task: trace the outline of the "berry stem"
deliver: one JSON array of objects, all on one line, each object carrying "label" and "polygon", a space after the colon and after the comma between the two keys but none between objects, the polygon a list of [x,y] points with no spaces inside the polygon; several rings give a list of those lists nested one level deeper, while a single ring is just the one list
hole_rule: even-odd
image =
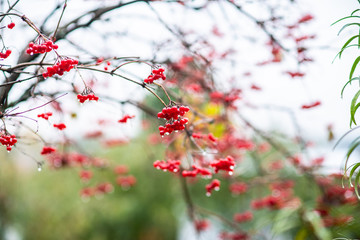
[{"label": "berry stem", "polygon": [[169,104],[171,104],[173,102],[168,94],[166,90],[163,86],[164,85],[159,84],[155,82],[153,84],[157,85],[157,86],[161,87],[164,92],[169,100]]},{"label": "berry stem", "polygon": [[67,6],[67,0],[65,0],[63,8],[59,19],[55,30],[53,34],[52,38],[55,42],[55,37],[56,35],[61,21],[65,10]]}]

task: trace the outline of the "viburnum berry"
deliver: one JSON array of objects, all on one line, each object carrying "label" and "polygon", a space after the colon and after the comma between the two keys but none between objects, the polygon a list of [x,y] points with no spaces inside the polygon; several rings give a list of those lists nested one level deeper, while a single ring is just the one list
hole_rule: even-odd
[{"label": "viburnum berry", "polygon": [[239,231],[239,232],[230,233],[228,232],[222,232],[220,236],[220,239],[223,240],[248,240],[250,239],[247,233]]},{"label": "viburnum berry", "polygon": [[67,58],[68,59],[63,59],[59,61],[54,65],[53,66],[47,67],[46,72],[45,72],[42,74],[44,78],[51,77],[56,74],[60,75],[61,77],[65,72],[69,72],[74,66],[78,64],[78,60]]},{"label": "viburnum berry", "polygon": [[182,172],[182,176],[185,177],[194,177],[198,175],[199,174],[204,177],[211,177],[212,175],[211,171],[205,168],[199,167],[195,166],[197,165],[192,165],[193,170],[183,170]]},{"label": "viburnum berry", "polygon": [[164,74],[165,69],[161,67],[157,69],[153,69],[151,74],[145,79],[144,78],[144,83],[149,84],[151,84],[156,80],[160,79],[165,80],[166,78],[166,76]]},{"label": "viburnum berry", "polygon": [[206,194],[207,196],[211,196],[211,194],[213,190],[218,191],[220,190],[220,181],[217,179],[213,179],[211,183],[207,184],[205,188],[206,188]]},{"label": "viburnum berry", "polygon": [[211,133],[208,134],[208,139],[213,142],[216,142],[218,139]]},{"label": "viburnum berry", "polygon": [[46,52],[50,52],[54,49],[58,49],[58,45],[54,44],[53,41],[49,40],[47,40],[37,44],[33,42],[30,42],[27,49],[26,48],[26,53],[30,55],[37,54],[43,54]]},{"label": "viburnum berry", "polygon": [[134,176],[130,175],[128,176],[118,176],[116,180],[116,183],[120,186],[125,190],[131,187],[136,184],[136,178]]},{"label": "viburnum berry", "polygon": [[232,175],[235,164],[234,158],[230,156],[228,156],[224,159],[215,160],[209,165],[215,169],[215,173],[217,173],[221,170],[226,171],[230,174],[228,175]]},{"label": "viburnum berry", "polygon": [[44,146],[41,152],[41,155],[45,155],[50,154],[56,151],[56,148],[52,147]]},{"label": "viburnum berry", "polygon": [[4,135],[0,136],[0,143],[5,146],[6,146],[7,151],[11,151],[12,149],[12,148],[17,141],[16,136],[14,135]]},{"label": "viburnum berry", "polygon": [[10,29],[13,29],[15,27],[15,23],[13,22],[12,22],[6,26]]},{"label": "viburnum berry", "polygon": [[189,123],[188,122],[188,119],[183,117],[190,109],[186,106],[174,106],[170,107],[167,107],[163,108],[161,112],[158,113],[158,118],[162,118],[167,120],[167,123],[163,126],[159,126],[159,131],[161,136],[170,134],[174,131],[180,131],[185,129],[185,124]]},{"label": "viburnum berry", "polygon": [[88,198],[94,195],[95,189],[88,187],[84,188],[80,191],[80,196],[83,198]]},{"label": "viburnum berry", "polygon": [[5,59],[10,56],[10,54],[13,52],[9,49],[8,49],[4,52],[6,53],[1,53],[0,51],[0,58]]},{"label": "viburnum berry", "polygon": [[117,121],[120,123],[126,123],[128,119],[131,119],[135,117],[134,115],[125,115],[125,116]]},{"label": "viburnum berry", "polygon": [[107,182],[103,183],[101,183],[96,186],[95,189],[96,193],[101,194],[111,193],[112,192],[114,188],[112,184]]},{"label": "viburnum berry", "polygon": [[249,211],[246,211],[242,213],[236,213],[233,218],[235,222],[241,223],[249,221],[253,219],[253,213]]},{"label": "viburnum berry", "polygon": [[93,174],[91,171],[86,170],[82,170],[79,174],[79,175],[81,179],[82,180],[86,182],[90,180],[92,178]]},{"label": "viburnum berry", "polygon": [[158,160],[154,162],[153,165],[155,168],[160,169],[164,171],[169,171],[175,173],[179,171],[180,169],[179,167],[181,162],[178,160],[172,160],[162,161]]},{"label": "viburnum berry", "polygon": [[169,121],[169,120],[173,119],[177,119],[180,117],[184,116],[190,109],[189,107],[185,106],[174,106],[170,107],[166,107],[162,109],[162,111],[157,114],[158,118],[163,118]]},{"label": "viburnum berry", "polygon": [[60,130],[64,130],[66,127],[67,126],[63,123],[58,123],[60,124],[53,124],[54,127],[59,129]]},{"label": "viburnum berry", "polygon": [[235,195],[237,195],[242,194],[246,192],[248,188],[247,184],[242,182],[234,182],[236,183],[232,183],[229,187],[230,192]]},{"label": "viburnum berry", "polygon": [[127,166],[123,165],[119,165],[114,168],[114,172],[119,175],[125,174],[128,173],[128,169]]},{"label": "viburnum berry", "polygon": [[198,220],[194,221],[194,224],[197,231],[200,232],[205,230],[210,226],[210,222],[208,220],[204,219],[200,220]]},{"label": "viburnum berry", "polygon": [[47,112],[47,113],[38,114],[37,117],[42,118],[46,120],[48,120],[51,115],[52,117],[52,113],[51,112]]},{"label": "viburnum berry", "polygon": [[77,96],[77,100],[78,99],[80,103],[84,103],[87,100],[92,101],[90,100],[98,101],[99,99],[99,97],[98,97],[93,94],[81,95],[83,94],[78,94]]},{"label": "viburnum berry", "polygon": [[192,136],[194,139],[200,139],[204,137],[203,134],[199,133],[193,133]]}]

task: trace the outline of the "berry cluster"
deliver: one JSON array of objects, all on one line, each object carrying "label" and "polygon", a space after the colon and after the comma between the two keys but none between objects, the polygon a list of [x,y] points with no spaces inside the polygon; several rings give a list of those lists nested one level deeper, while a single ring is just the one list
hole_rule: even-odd
[{"label": "berry cluster", "polygon": [[93,174],[94,173],[88,170],[82,170],[79,174],[80,177],[82,181],[87,182],[92,178]]},{"label": "berry cluster", "polygon": [[249,211],[246,211],[242,213],[236,213],[233,218],[235,222],[241,223],[249,221],[253,219],[253,213]]},{"label": "berry cluster", "polygon": [[251,203],[252,208],[257,210],[260,209],[268,208],[274,210],[283,208],[285,205],[285,201],[282,195],[276,196],[270,195],[261,199],[253,200]]},{"label": "berry cluster", "polygon": [[236,183],[232,183],[229,187],[230,192],[235,195],[239,195],[244,193],[247,192],[248,187],[246,183],[240,182],[234,182]]},{"label": "berry cluster", "polygon": [[2,135],[0,138],[0,143],[5,146],[6,146],[7,151],[11,151],[12,150],[12,146],[14,146],[14,145],[17,141],[16,136],[14,135]]},{"label": "berry cluster", "polygon": [[48,120],[51,115],[52,117],[52,113],[51,112],[47,112],[47,113],[38,114],[37,117],[42,118],[46,120]]},{"label": "berry cluster", "polygon": [[188,120],[187,118],[179,120],[178,120],[171,122],[173,123],[168,123],[164,126],[159,126],[159,131],[161,136],[170,134],[174,131],[180,131],[185,129],[185,124],[187,124]]},{"label": "berry cluster", "polygon": [[84,103],[87,100],[92,101],[90,100],[98,101],[99,99],[99,97],[98,97],[93,94],[81,95],[83,94],[78,94],[77,96],[77,100],[78,99],[80,103]]},{"label": "berry cluster", "polygon": [[13,29],[15,27],[15,23],[13,22],[12,22],[6,26],[10,29]]},{"label": "berry cluster", "polygon": [[152,74],[150,74],[145,80],[144,78],[144,83],[150,84],[154,82],[156,80],[160,79],[160,78],[165,81],[166,77],[164,74],[165,69],[164,68],[160,68],[158,69],[154,69],[152,70]]},{"label": "berry cluster", "polygon": [[248,235],[247,234],[247,233],[240,231],[238,232],[232,232],[234,233],[226,232],[222,232],[220,236],[220,239],[223,240],[248,240],[250,239]]},{"label": "berry cluster", "polygon": [[112,184],[108,182],[106,182],[98,184],[95,188],[95,192],[98,194],[104,194],[113,192],[114,188]]},{"label": "berry cluster", "polygon": [[185,114],[185,113],[189,111],[189,107],[185,106],[174,106],[172,107],[164,107],[162,111],[158,113],[158,118],[163,118],[167,120],[168,122],[164,125],[166,126],[159,126],[159,131],[161,136],[172,133],[173,131],[177,131],[184,130],[185,128],[185,124],[189,123],[187,118],[182,118]]},{"label": "berry cluster", "polygon": [[213,190],[218,191],[220,190],[220,181],[218,179],[214,179],[213,181],[206,185],[206,194],[207,196],[211,196],[211,194]]},{"label": "berry cluster", "polygon": [[117,121],[120,123],[126,123],[128,119],[131,119],[135,117],[134,115],[125,115],[124,117]]},{"label": "berry cluster", "polygon": [[134,185],[136,184],[136,178],[134,176],[130,175],[126,176],[118,176],[116,180],[116,183],[124,189],[128,189]]},{"label": "berry cluster", "polygon": [[209,165],[215,169],[215,173],[217,173],[221,170],[229,172],[229,175],[232,175],[234,169],[235,163],[234,158],[230,156],[227,156],[226,159],[221,159],[213,161],[213,162]]},{"label": "berry cluster", "polygon": [[194,139],[201,139],[206,138],[212,142],[217,142],[218,139],[211,133],[207,134],[209,135],[204,135],[200,133],[193,133],[192,136]]},{"label": "berry cluster", "polygon": [[49,67],[47,67],[47,71],[43,73],[43,76],[44,78],[51,77],[56,74],[60,75],[61,77],[64,73],[65,72],[69,72],[74,66],[78,64],[78,60],[70,59],[64,59],[54,65]]},{"label": "berry cluster", "polygon": [[64,123],[60,123],[58,124],[53,124],[54,127],[60,129],[58,130],[62,130],[66,128],[66,125]]},{"label": "berry cluster", "polygon": [[192,165],[193,170],[183,170],[182,172],[182,176],[185,177],[196,177],[198,173],[199,174],[204,177],[211,177],[212,175],[211,171],[205,168],[197,167],[196,165]]},{"label": "berry cluster", "polygon": [[26,49],[26,53],[30,55],[37,54],[43,54],[43,53],[52,51],[54,49],[58,49],[58,45],[54,44],[52,41],[48,40],[40,44],[37,44],[33,42],[30,42],[28,46],[30,46]]},{"label": "berry cluster", "polygon": [[167,162],[158,160],[154,162],[153,165],[155,168],[160,169],[164,171],[168,171],[176,173],[181,169],[179,167],[181,162],[178,160],[168,160]]},{"label": "berry cluster", "polygon": [[204,219],[200,220],[195,220],[194,223],[196,230],[199,232],[206,230],[210,225],[210,222],[208,220]]},{"label": "berry cluster", "polygon": [[162,111],[157,114],[158,118],[163,118],[167,120],[168,121],[172,119],[178,119],[178,117],[181,117],[190,110],[189,107],[185,106],[175,106],[171,107],[166,107],[162,109]]},{"label": "berry cluster", "polygon": [[10,56],[10,54],[13,52],[9,49],[4,52],[6,53],[1,53],[0,51],[0,58],[5,59]]},{"label": "berry cluster", "polygon": [[41,152],[41,156],[42,155],[50,154],[56,151],[56,148],[52,147],[50,147],[44,146]]}]

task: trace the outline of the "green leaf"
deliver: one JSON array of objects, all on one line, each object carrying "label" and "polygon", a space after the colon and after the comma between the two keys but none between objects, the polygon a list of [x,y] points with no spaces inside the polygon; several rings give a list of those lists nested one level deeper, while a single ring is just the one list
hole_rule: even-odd
[{"label": "green leaf", "polygon": [[341,21],[346,19],[353,18],[360,18],[360,16],[349,16],[342,18],[331,24],[331,26],[332,26]]},{"label": "green leaf", "polygon": [[354,10],[351,14],[352,17],[353,15],[354,14],[358,11],[360,11],[360,9],[358,9]]},{"label": "green leaf", "polygon": [[338,54],[337,52],[337,54],[334,58],[332,62],[333,63],[338,56],[339,56],[340,59],[340,56],[339,55],[341,55],[343,51],[347,48],[348,48],[356,46],[357,48],[358,44],[351,44],[353,45],[349,45],[345,47],[345,48],[340,50]]},{"label": "green leaf", "polygon": [[349,79],[352,79],[352,77],[356,68],[356,67],[358,64],[360,60],[360,56],[358,56],[355,60],[352,66],[350,73]]},{"label": "green leaf", "polygon": [[353,122],[356,126],[357,124],[355,118],[355,113],[357,109],[356,107],[357,105],[356,103],[360,95],[360,89],[354,96],[351,102],[350,111],[351,115],[351,119],[350,126],[350,128]]},{"label": "green leaf", "polygon": [[350,157],[350,156],[355,149],[360,145],[360,141],[355,142],[357,143],[352,144],[346,155],[347,157],[346,156],[345,167],[345,172],[346,170],[347,168],[348,170],[347,165],[348,161]]},{"label": "green leaf", "polygon": [[308,233],[306,228],[303,228],[299,230],[296,235],[294,240],[306,240],[306,239],[308,235]]},{"label": "green leaf", "polygon": [[[339,60],[341,57],[342,52],[346,49],[346,48],[354,39],[358,37],[360,42],[360,35],[356,35],[352,37],[344,44],[339,53]],[[356,45],[359,46],[359,44]]]},{"label": "green leaf", "polygon": [[345,24],[339,31],[337,35],[341,35],[339,34],[346,28],[353,25],[356,25],[360,27],[360,23],[347,23],[349,24]]},{"label": "green leaf", "polygon": [[353,174],[355,173],[356,169],[360,167],[360,163],[358,163],[354,165],[351,170],[349,176],[349,182],[351,187],[353,187],[352,180]]},{"label": "green leaf", "polygon": [[348,84],[352,84],[350,83],[355,80],[359,80],[359,84],[360,82],[360,77],[355,77],[351,79],[344,85],[344,86],[341,91],[341,99],[343,97],[343,93],[345,89]]},{"label": "green leaf", "polygon": [[358,190],[360,176],[360,172],[358,172],[355,179],[355,187],[354,187],[356,195],[357,195],[358,199],[360,199],[360,196]]},{"label": "green leaf", "polygon": [[331,234],[329,230],[323,226],[322,220],[320,216],[316,213],[314,211],[313,211],[306,212],[304,216],[308,222],[312,225],[314,232],[317,238],[321,240],[330,240],[331,238]]}]

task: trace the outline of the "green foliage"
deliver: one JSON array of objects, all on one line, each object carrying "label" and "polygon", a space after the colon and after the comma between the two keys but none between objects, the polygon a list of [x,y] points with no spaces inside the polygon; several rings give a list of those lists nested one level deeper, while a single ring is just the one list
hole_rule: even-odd
[{"label": "green foliage", "polygon": [[[345,176],[347,172],[350,169],[349,182],[349,186],[355,187],[355,191],[359,199],[360,197],[358,189],[360,177],[360,173],[359,171],[356,173],[360,165],[358,163],[351,166],[349,168],[347,167],[349,159],[354,150],[357,149],[360,144],[360,139],[356,138],[351,144],[348,151],[346,156],[345,171]],[[356,9],[349,15],[351,16],[344,17],[338,20],[331,25],[341,22],[345,20],[351,20],[352,22],[345,24],[339,31],[338,35],[345,29],[351,26],[355,26],[359,29],[358,32],[360,32],[360,23],[352,21],[359,20],[360,16],[355,15],[359,13],[360,9]],[[353,97],[350,106],[350,128],[353,124],[357,125],[355,115],[358,110],[360,106],[360,102],[358,102],[360,95],[360,90],[358,90]],[[357,34],[350,37],[345,43],[337,55],[340,58],[345,49],[347,49],[351,47],[355,47],[360,48],[360,34]],[[343,96],[344,89],[355,80],[359,80],[360,82],[360,77],[354,77],[355,71],[360,61],[360,55],[354,61],[351,67],[349,75],[349,79],[343,87],[341,92],[341,96]],[[358,40],[356,44],[349,44],[356,40],[357,38]]]}]

